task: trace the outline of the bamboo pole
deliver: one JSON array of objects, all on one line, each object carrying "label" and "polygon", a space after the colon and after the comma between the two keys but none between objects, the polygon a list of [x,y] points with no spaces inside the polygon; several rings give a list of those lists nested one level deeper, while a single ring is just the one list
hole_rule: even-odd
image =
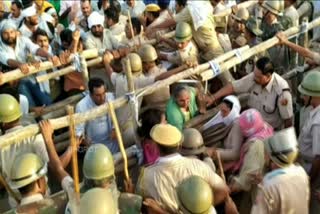
[{"label": "bamboo pole", "polygon": [[0,173],[0,183],[6,190],[10,196],[12,196],[17,203],[18,204],[20,204],[20,198],[18,196],[11,188],[7,183],[2,175]]},{"label": "bamboo pole", "polygon": [[65,107],[65,106],[76,103],[77,102],[83,98],[84,97],[83,94],[76,94],[78,95],[74,95],[63,100],[59,102],[53,104],[49,106],[44,108],[43,113],[43,114],[47,114],[47,113],[55,111]]},{"label": "bamboo pole", "polygon": [[75,191],[76,195],[76,199],[80,199],[80,195],[79,178],[78,165],[77,148],[77,144],[75,132],[75,127],[74,112],[74,108],[70,106],[67,106],[67,110],[70,122],[69,129],[70,135],[70,139],[72,151],[72,168],[74,184]]},{"label": "bamboo pole", "polygon": [[87,64],[86,59],[82,56],[80,56],[81,72],[86,88],[88,88],[89,76]]},{"label": "bamboo pole", "polygon": [[[243,8],[248,8],[258,3],[260,1],[256,0],[252,0],[244,2],[236,5],[238,9]],[[214,17],[224,17],[229,15],[232,14],[232,8],[228,8],[216,14],[214,14]]]},{"label": "bamboo pole", "polygon": [[[75,71],[75,66],[71,65],[67,67],[54,72],[43,75],[36,77],[37,82],[40,83],[46,81],[50,79],[56,78],[67,74]],[[103,61],[102,57],[97,57],[97,58],[87,61],[87,67],[95,66],[103,62]]]},{"label": "bamboo pole", "polygon": [[[172,76],[164,80],[156,82],[153,84],[142,89],[135,90],[137,95],[141,94],[145,95],[143,96],[151,94],[157,90],[164,88],[173,83],[180,80],[188,77],[195,74],[198,74],[206,70],[210,67],[209,63],[205,63],[193,68],[187,69],[185,71]],[[16,143],[20,142],[24,139],[34,136],[40,132],[38,124],[33,124],[14,131],[6,134],[0,137],[0,148]],[[220,64],[222,73],[225,69],[229,69],[234,66],[246,60],[256,54],[262,52],[275,45],[278,41],[277,37],[274,37],[258,45],[253,47],[242,54],[242,61],[238,57],[234,57],[228,61]],[[110,110],[107,104],[105,104],[83,113],[78,113],[74,115],[76,124],[80,124],[104,115]],[[59,118],[51,119],[50,122],[55,130],[61,128],[66,127],[70,124],[67,116]],[[113,102],[114,108],[118,108],[124,106],[128,101],[127,97],[124,96],[117,99]],[[288,36],[290,36],[295,34],[299,32],[299,27],[293,27],[284,32]],[[308,26],[308,30],[320,25],[320,17],[311,22]]]},{"label": "bamboo pole", "polygon": [[[1,80],[0,85],[2,85],[8,82],[26,77],[39,72],[54,68],[53,63],[48,61],[44,62],[42,62],[41,61],[40,66],[38,69],[32,66],[27,74],[22,73],[20,69],[16,69],[9,72],[3,73],[2,76]],[[79,54],[86,58],[93,58],[98,56],[98,50],[96,49],[89,49],[91,50],[86,50]]]},{"label": "bamboo pole", "polygon": [[128,170],[128,162],[126,152],[124,148],[124,146],[120,129],[117,118],[115,112],[114,107],[112,102],[108,102],[109,110],[110,115],[114,126],[115,128],[117,138],[121,154],[122,154],[124,165],[124,172],[126,181],[130,181],[130,178]]},{"label": "bamboo pole", "polygon": [[131,34],[134,44],[134,46],[136,46],[134,38],[135,36],[133,28],[131,19],[130,10],[127,11],[127,12],[129,24]]}]

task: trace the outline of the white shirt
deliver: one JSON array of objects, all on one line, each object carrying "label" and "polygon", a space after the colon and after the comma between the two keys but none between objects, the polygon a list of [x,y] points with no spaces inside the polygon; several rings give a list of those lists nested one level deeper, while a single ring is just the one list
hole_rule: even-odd
[{"label": "white shirt", "polygon": [[28,204],[29,204],[40,201],[44,199],[43,195],[39,194],[35,194],[35,195],[28,196],[21,199],[21,201],[19,205],[22,206]]},{"label": "white shirt", "polygon": [[86,49],[90,49],[97,48],[99,53],[99,54],[103,54],[105,51],[106,50],[111,50],[119,48],[119,44],[118,40],[117,40],[109,29],[104,29],[103,34],[103,39],[101,40],[100,38],[96,37],[89,31],[87,32],[86,37],[87,38],[84,44]]},{"label": "white shirt", "polygon": [[121,5],[121,12],[123,15],[128,16],[128,11],[130,11],[130,16],[133,17],[137,17],[137,18],[141,16],[143,13],[146,7],[144,3],[142,2],[144,1],[135,1],[135,4],[133,8],[128,6],[128,4],[126,2]]},{"label": "white shirt", "polygon": [[[116,153],[119,150],[117,142],[111,139],[111,134],[113,127],[112,121],[109,115],[105,113],[105,115],[89,121],[85,123],[80,124],[76,126],[76,135],[79,136],[84,135],[87,140],[92,141],[92,143],[100,143],[106,145],[112,153]],[[76,113],[86,112],[98,106],[94,103],[89,94],[88,93],[76,106]],[[106,102],[114,101],[114,97],[113,93],[106,93]]]},{"label": "white shirt", "polygon": [[9,46],[2,42],[0,44],[0,62],[4,64],[4,65],[8,65],[7,62],[9,59],[16,60],[22,63],[26,63],[28,54],[36,55],[37,51],[40,47],[32,42],[29,38],[22,36],[17,36],[15,49]]},{"label": "white shirt", "polygon": [[16,25],[18,27],[23,19],[23,16],[21,15],[17,18],[13,17],[11,13],[8,18],[13,21]]}]

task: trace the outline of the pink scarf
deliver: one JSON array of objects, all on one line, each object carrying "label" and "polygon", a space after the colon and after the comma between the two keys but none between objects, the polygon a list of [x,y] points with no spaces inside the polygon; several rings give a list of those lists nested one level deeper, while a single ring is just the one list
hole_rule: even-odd
[{"label": "pink scarf", "polygon": [[[257,110],[253,109],[250,109],[245,111],[240,115],[239,119],[239,123],[241,131],[244,137],[246,137],[246,142],[257,140],[264,140],[272,136],[273,136],[273,129],[271,125],[264,121],[261,115]],[[246,151],[244,149],[243,144],[240,151],[240,157],[239,161],[235,162],[233,162],[224,166],[225,170],[225,171],[230,170],[234,172],[238,171],[241,167],[243,163]]]},{"label": "pink scarf", "polygon": [[144,160],[144,164],[146,165],[150,165],[154,164],[156,160],[160,157],[160,153],[158,148],[156,144],[151,140],[149,139],[145,139],[142,144]]}]

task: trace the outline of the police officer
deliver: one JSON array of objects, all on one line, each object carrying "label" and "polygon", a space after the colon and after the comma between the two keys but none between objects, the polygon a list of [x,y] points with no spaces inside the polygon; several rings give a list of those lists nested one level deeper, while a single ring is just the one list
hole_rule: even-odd
[{"label": "police officer", "polygon": [[11,188],[15,190],[19,190],[22,197],[20,204],[20,206],[32,203],[44,199],[44,195],[46,194],[47,186],[46,178],[45,177],[47,173],[47,164],[41,160],[39,156],[33,153],[27,153],[22,155],[17,156],[12,166],[10,177],[10,184]]},{"label": "police officer", "polygon": [[247,103],[249,107],[257,109],[262,115],[264,120],[270,124],[276,130],[292,126],[293,109],[292,102],[292,98],[288,84],[282,77],[275,73],[273,64],[268,57],[261,57],[256,63],[254,71],[241,79],[227,85],[211,96],[210,104],[215,102],[221,98],[234,93],[250,93],[250,95]]},{"label": "police officer", "polygon": [[111,193],[105,189],[101,188],[93,188],[85,193],[81,198],[80,203],[80,214],[107,214],[105,213],[112,214],[116,214],[118,213],[118,209],[113,198]]},{"label": "police officer", "polygon": [[232,40],[235,39],[244,32],[246,21],[249,19],[250,15],[247,9],[245,8],[240,8],[236,13],[231,15],[233,21],[234,21],[232,26],[232,30],[231,34]]},{"label": "police officer", "polygon": [[262,38],[264,41],[272,37],[278,32],[282,30],[283,30],[283,26],[281,24],[279,19],[284,14],[282,14],[284,10],[284,4],[283,0],[278,0],[274,1],[264,1],[262,5],[262,7],[265,9],[262,23],[261,28],[263,32]]},{"label": "police officer", "polygon": [[251,211],[251,213],[271,213],[284,214],[292,212],[292,210],[297,213],[309,213],[309,180],[307,174],[301,166],[293,164],[295,161],[298,154],[298,145],[296,135],[293,127],[292,127],[276,133],[274,136],[266,140],[264,144],[267,155],[271,160],[270,164],[272,171],[265,175],[257,195],[256,202]]},{"label": "police officer", "polygon": [[197,129],[192,128],[188,128],[183,130],[183,132],[184,140],[180,149],[180,153],[185,156],[193,158],[197,158],[208,164],[209,167],[214,171],[216,170],[215,166],[212,160],[206,153],[206,148],[204,144],[202,135],[201,134]]},{"label": "police officer", "polygon": [[[140,58],[141,56],[143,71],[145,76],[147,77],[160,75],[162,73],[166,72],[166,69],[163,68],[158,66],[157,63],[158,56],[156,51],[154,47],[153,46],[149,44],[145,44],[140,48],[139,52]],[[159,107],[160,109],[164,111],[166,103],[169,99],[170,98],[170,94],[169,87],[166,87],[151,94],[143,97],[143,105],[148,107],[151,108]]]},{"label": "police officer", "polygon": [[160,52],[159,58],[168,61],[173,64],[177,66],[179,66],[188,61],[197,62],[199,57],[198,50],[197,46],[195,44],[192,39],[192,31],[191,27],[188,23],[184,22],[180,22],[176,25],[174,41],[173,43],[172,40],[161,38],[161,41],[163,41],[174,47],[175,47],[176,51],[170,53]]},{"label": "police officer", "polygon": [[215,209],[212,205],[214,202],[214,197],[211,189],[209,184],[202,178],[198,176],[191,176],[186,179],[179,184],[177,188],[177,196],[178,198],[180,211],[185,214],[194,214],[198,213],[207,214],[211,214],[216,213]]},{"label": "police officer", "polygon": [[[1,151],[0,158],[0,166],[1,174],[7,179],[11,178],[10,177],[13,162],[17,156],[27,153],[34,153],[39,156],[44,163],[47,163],[49,160],[44,141],[41,135],[37,135],[34,137],[27,138],[19,142],[7,146]],[[0,122],[2,133],[6,134],[17,130],[21,129],[20,121],[22,114],[18,101],[12,96],[7,94],[0,94]],[[9,197],[9,203],[11,207],[16,207],[15,203],[11,197]]]},{"label": "police officer", "polygon": [[310,176],[311,196],[311,200],[310,213],[313,214],[318,213],[320,208],[320,203],[315,196],[316,192],[320,190],[320,175],[319,171],[320,161],[320,135],[319,137],[320,131],[320,87],[319,83],[320,79],[320,73],[319,69],[315,69],[317,70],[310,71],[304,78],[302,82],[298,88],[299,92],[303,95],[303,100],[308,100],[312,108],[302,128],[299,138],[299,145],[300,155],[302,162],[303,166],[309,175]]}]

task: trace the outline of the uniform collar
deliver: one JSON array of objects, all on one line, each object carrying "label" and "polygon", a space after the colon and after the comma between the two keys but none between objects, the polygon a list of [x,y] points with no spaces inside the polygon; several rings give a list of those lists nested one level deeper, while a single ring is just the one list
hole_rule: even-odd
[{"label": "uniform collar", "polygon": [[173,153],[175,154],[167,155],[169,156],[159,157],[156,162],[159,163],[166,163],[173,162],[183,157],[178,153]]},{"label": "uniform collar", "polygon": [[265,89],[269,92],[271,92],[272,87],[274,80],[275,77],[274,76],[276,75],[272,74],[271,80],[269,82],[266,86]]},{"label": "uniform collar", "polygon": [[22,198],[20,204],[20,206],[36,202],[44,199],[43,195],[39,193],[37,194],[36,194]]}]

